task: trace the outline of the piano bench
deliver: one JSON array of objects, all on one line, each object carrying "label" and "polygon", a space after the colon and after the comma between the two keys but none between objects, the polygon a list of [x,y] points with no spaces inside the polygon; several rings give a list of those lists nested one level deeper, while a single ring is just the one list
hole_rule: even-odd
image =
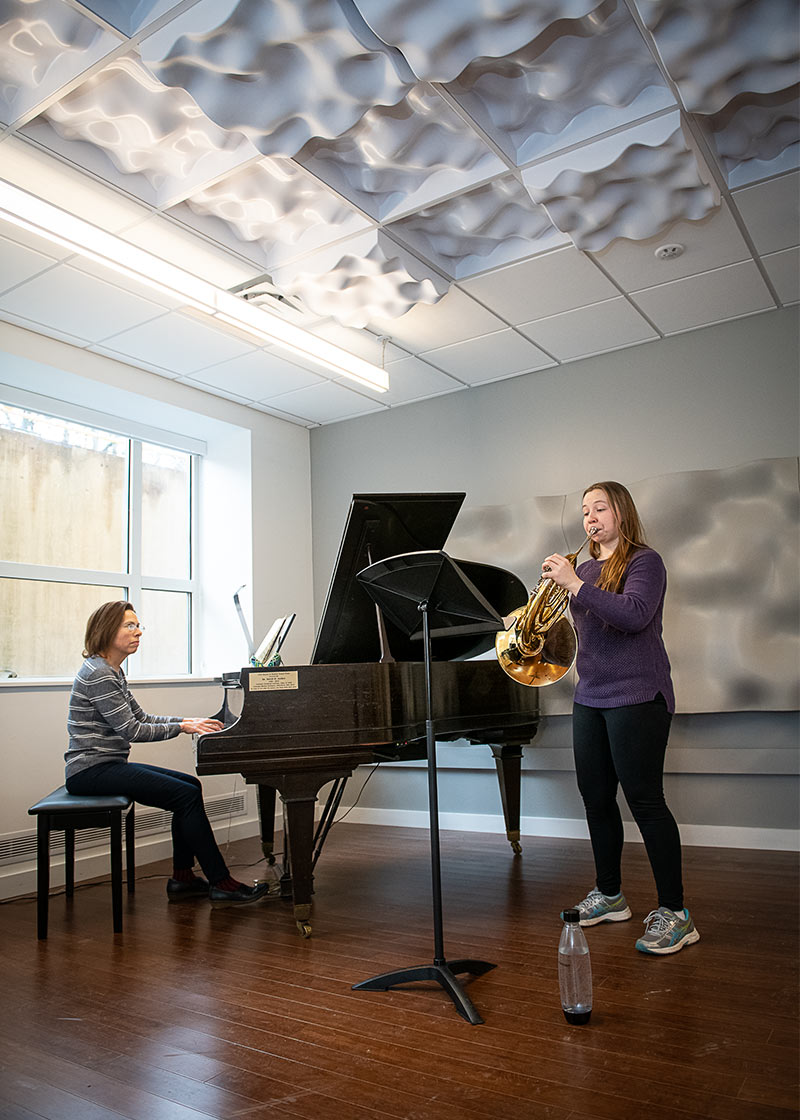
[{"label": "piano bench", "polygon": [[134,804],[129,798],[119,795],[80,796],[69,794],[64,785],[29,808],[28,813],[37,817],[37,935],[39,940],[46,940],[48,924],[50,853],[50,832],[58,830],[64,831],[65,859],[65,892],[68,899],[74,895],[74,851],[76,830],[107,827],[110,831],[110,849],[113,928],[115,933],[122,932],[122,818],[125,813],[127,884],[128,893],[135,891],[135,827]]}]

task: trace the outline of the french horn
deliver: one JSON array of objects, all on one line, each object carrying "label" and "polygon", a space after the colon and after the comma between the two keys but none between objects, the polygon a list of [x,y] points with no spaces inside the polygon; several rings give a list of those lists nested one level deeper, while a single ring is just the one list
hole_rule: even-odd
[{"label": "french horn", "polygon": [[[570,594],[543,574],[525,605],[511,612],[508,628],[496,634],[495,651],[500,665],[505,673],[520,684],[531,687],[542,687],[559,681],[573,666],[577,652],[577,636],[571,623],[564,615]],[[577,551],[566,556],[573,568],[580,553],[593,536],[591,531]]]}]

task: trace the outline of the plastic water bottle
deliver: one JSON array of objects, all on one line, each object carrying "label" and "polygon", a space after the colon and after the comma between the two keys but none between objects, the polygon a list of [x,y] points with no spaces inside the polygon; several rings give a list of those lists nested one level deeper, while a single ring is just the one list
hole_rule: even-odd
[{"label": "plastic water bottle", "polygon": [[559,943],[558,960],[559,987],[562,1006],[567,1022],[574,1025],[585,1024],[590,1020],[592,1005],[592,986],[591,965],[588,945],[579,921],[579,911],[575,907],[562,912],[564,924]]}]

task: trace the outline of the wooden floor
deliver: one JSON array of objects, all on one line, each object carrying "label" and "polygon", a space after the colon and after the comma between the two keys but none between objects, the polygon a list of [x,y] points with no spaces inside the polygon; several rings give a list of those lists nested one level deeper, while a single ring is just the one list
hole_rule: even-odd
[{"label": "wooden floor", "polygon": [[[673,957],[649,958],[632,948],[654,896],[642,845],[626,847],[625,887],[635,920],[588,929],[594,976],[594,1011],[588,1027],[569,1027],[559,1007],[556,968],[560,908],[578,901],[594,881],[588,842],[528,839],[517,859],[500,836],[442,833],[446,956],[492,960],[498,967],[467,985],[485,1025],[467,1024],[437,985],[382,992],[352,992],[352,984],[391,968],[433,962],[428,837],[426,831],[343,824],[334,827],[317,871],[313,938],[300,939],[287,904],[271,900],[241,910],[212,910],[205,901],[166,904],[164,863],[139,869],[135,897],[125,900],[125,933],[112,935],[109,885],[81,887],[70,904],[62,895],[52,898],[48,941],[36,942],[34,901],[21,899],[0,907],[0,1119],[97,1120],[114,1116],[143,1120],[279,1120],[560,1120],[672,1118],[679,1120],[790,1120],[798,1112],[798,859],[787,853],[686,849],[686,896],[702,940]],[[232,844],[227,856],[243,879],[266,874],[255,839]]]}]

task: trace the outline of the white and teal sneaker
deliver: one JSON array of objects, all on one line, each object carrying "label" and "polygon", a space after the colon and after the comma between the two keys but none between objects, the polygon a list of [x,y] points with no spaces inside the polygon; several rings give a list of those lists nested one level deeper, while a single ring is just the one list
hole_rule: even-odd
[{"label": "white and teal sneaker", "polygon": [[598,923],[608,921],[614,922],[628,920],[632,916],[631,911],[623,894],[613,897],[606,897],[596,886],[577,906],[580,915],[579,924],[583,926],[591,926]]},{"label": "white and teal sneaker", "polygon": [[644,935],[636,941],[636,949],[642,952],[663,955],[677,952],[686,945],[699,941],[700,935],[696,930],[688,909],[685,910],[685,918],[665,907],[660,907],[650,913],[644,921],[646,928]]}]

